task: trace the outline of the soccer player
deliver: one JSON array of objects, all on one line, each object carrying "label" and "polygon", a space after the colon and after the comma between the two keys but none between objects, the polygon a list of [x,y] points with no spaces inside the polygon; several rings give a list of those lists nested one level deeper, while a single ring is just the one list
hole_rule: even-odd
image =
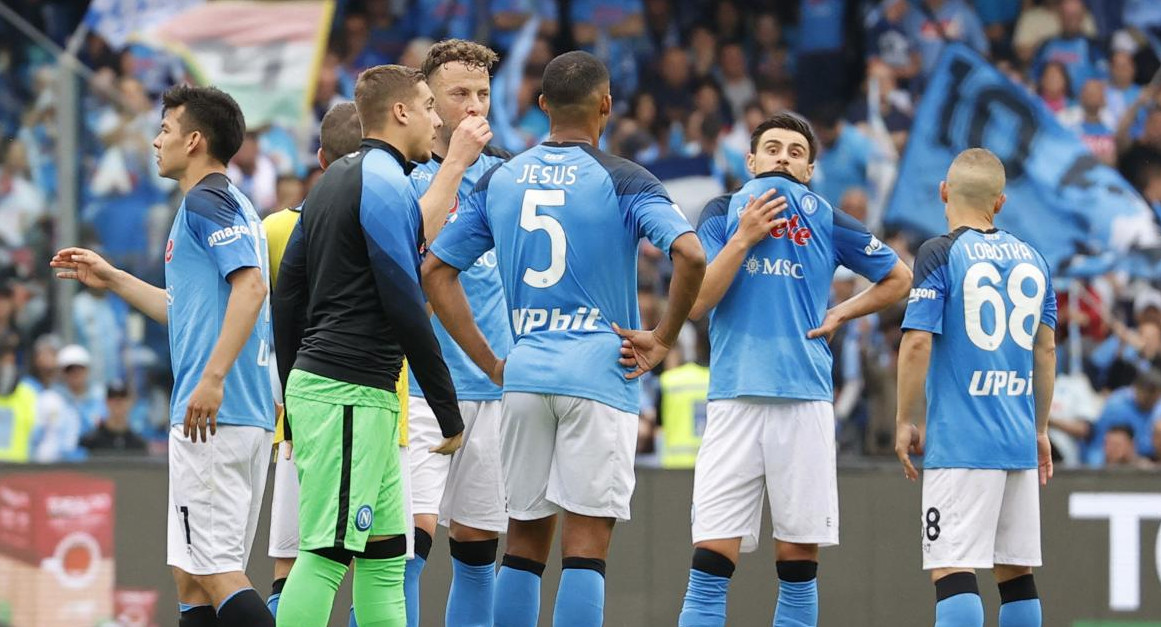
[{"label": "soccer player", "polygon": [[[612,109],[608,70],[591,54],[573,51],[556,57],[545,67],[540,104],[550,118],[550,140],[488,171],[433,245],[423,265],[424,287],[442,324],[476,364],[503,388],[500,453],[509,513],[507,551],[497,576],[494,625],[530,627],[538,622],[541,575],[550,550],[558,513],[563,511],[562,576],[553,614],[556,624],[600,625],[603,619],[605,562],[615,520],[629,520],[639,402],[639,376],[660,362],[674,342],[694,300],[704,269],[704,254],[690,226],[656,179],[637,164],[602,153],[595,147]],[[506,363],[498,359],[477,325],[457,276],[494,248],[515,341]],[[637,330],[636,259],[639,239],[646,237],[674,260],[668,310],[655,330]]]},{"label": "soccer player", "polygon": [[[276,616],[278,604],[285,581],[294,563],[298,548],[298,483],[290,441],[285,440],[284,419],[283,414],[277,421],[275,431],[275,444],[278,448],[275,470],[271,512],[271,526],[268,553],[274,561],[272,594],[266,602],[271,614]],[[362,135],[355,104],[350,102],[336,104],[324,115],[320,130],[320,145],[316,157],[323,170],[343,156],[358,150]],[[288,243],[301,215],[302,205],[285,208],[266,217],[263,222],[268,238],[271,290],[277,285],[279,269]]]},{"label": "soccer player", "polygon": [[[774,627],[816,625],[819,546],[838,544],[838,507],[831,355],[827,339],[842,323],[881,309],[903,297],[910,282],[910,270],[856,220],[836,209],[806,186],[812,178],[818,143],[811,127],[797,114],[782,112],[761,123],[752,134],[747,166],[756,177],[734,194],[710,200],[700,216],[698,232],[711,262],[692,314],[697,318],[710,312],[711,362],[706,427],[695,465],[692,522],[693,556],[689,582],[679,622],[682,627],[725,625],[728,584],[741,552],[752,552],[758,544],[763,496],[769,494],[779,588]],[[840,264],[875,282],[868,290],[827,310],[832,277]]]},{"label": "soccer player", "polygon": [[[464,446],[451,457],[428,451],[442,439],[438,425],[424,398],[424,392],[412,377],[409,399],[411,437],[409,451],[415,534],[415,556],[406,563],[405,586],[409,626],[419,625],[419,580],[431,547],[437,521],[449,528],[453,572],[446,613],[446,625],[491,625],[498,535],[507,525],[499,451],[499,433],[501,389],[455,343],[437,319],[432,323],[452,376],[465,425]],[[438,131],[432,160],[416,166],[410,177],[418,195],[425,193],[436,175],[447,165],[445,160],[453,134],[473,126],[485,129],[490,102],[490,70],[498,60],[496,53],[481,44],[453,38],[433,45],[421,66],[435,97],[435,109],[444,124]],[[494,251],[486,251],[461,278],[475,320],[500,357],[506,357],[513,342]],[[463,175],[455,205],[466,198],[484,172],[512,155],[488,145]],[[424,219],[429,240],[434,240],[447,215]]]},{"label": "soccer player", "polygon": [[270,322],[265,234],[251,202],[226,178],[226,165],[242,143],[245,126],[240,108],[230,96],[214,88],[181,85],[164,93],[162,129],[154,141],[160,175],[176,180],[185,197],[173,223],[165,252],[166,288],[162,290],[117,269],[89,249],[67,248],[57,253],[51,263],[60,278],[75,279],[91,287],[111,290],[156,321],[168,324],[174,380],[169,441],[168,563],[174,567],[183,627],[275,625],[273,619],[244,573],[265,487],[275,415],[269,370]]},{"label": "soccer player", "polygon": [[[923,568],[930,571],[936,590],[936,627],[982,627],[985,618],[974,569],[993,568],[1001,600],[999,627],[1036,627],[1041,625],[1041,608],[1031,569],[1041,565],[1038,483],[1045,486],[1053,471],[1047,427],[1056,367],[1054,335],[1058,309],[1047,263],[1035,249],[992,223],[1006,201],[1004,165],[989,151],[977,147],[958,154],[939,189],[951,233],[927,241],[916,256],[914,284],[902,326],[905,332],[900,350],[896,450],[907,477],[915,481],[919,476],[908,453],[924,454],[921,521]],[[926,438],[910,419],[927,385]]]},{"label": "soccer player", "polygon": [[[443,436],[436,452],[450,454],[460,447],[463,425],[451,380],[429,322],[418,283],[423,217],[408,175],[411,161],[428,161],[439,121],[430,91],[418,70],[390,65],[373,67],[361,73],[356,85],[356,105],[364,137],[359,151],[332,163],[305,201],[300,222],[288,246],[275,296],[279,361],[296,354],[286,387],[287,419],[293,436],[299,481],[299,552],[280,599],[277,620],[283,626],[320,627],[327,623],[334,595],[352,559],[355,563],[354,604],[357,620],[363,627],[406,624],[403,588],[407,525],[397,444],[399,403],[394,391],[405,354],[424,389]],[[300,246],[305,259],[305,273],[287,274]]]}]

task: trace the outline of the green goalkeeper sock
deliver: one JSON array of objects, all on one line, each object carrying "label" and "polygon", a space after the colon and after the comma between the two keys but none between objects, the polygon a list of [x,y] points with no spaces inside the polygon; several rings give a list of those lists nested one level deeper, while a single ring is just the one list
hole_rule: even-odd
[{"label": "green goalkeeper sock", "polygon": [[375,557],[356,557],[353,587],[354,609],[359,627],[407,627],[407,615],[403,588],[405,565],[405,545],[400,535],[397,542],[395,538],[386,541],[369,543],[364,556],[370,555]]},{"label": "green goalkeeper sock", "polygon": [[308,551],[299,551],[297,559],[282,591],[279,603],[277,619],[277,627],[324,627],[328,624],[335,595],[347,570],[347,564],[333,560]]}]

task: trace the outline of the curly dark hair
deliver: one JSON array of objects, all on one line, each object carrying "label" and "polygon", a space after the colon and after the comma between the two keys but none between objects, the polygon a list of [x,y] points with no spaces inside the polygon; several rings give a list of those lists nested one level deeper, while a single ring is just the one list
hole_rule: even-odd
[{"label": "curly dark hair", "polygon": [[470,68],[482,68],[489,73],[499,60],[498,54],[489,48],[476,42],[459,39],[451,39],[436,43],[430,48],[421,68],[423,74],[428,81],[444,64],[452,62],[459,62]]}]

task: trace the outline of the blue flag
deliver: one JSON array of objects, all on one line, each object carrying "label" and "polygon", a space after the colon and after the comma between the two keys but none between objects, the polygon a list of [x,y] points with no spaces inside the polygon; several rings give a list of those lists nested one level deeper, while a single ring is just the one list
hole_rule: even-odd
[{"label": "blue flag", "polygon": [[998,226],[1029,242],[1043,254],[1053,270],[1079,250],[1098,251],[1153,246],[1158,242],[1157,226],[1149,206],[1116,170],[1100,162],[1091,154],[1076,134],[1062,126],[1047,107],[1035,96],[1003,74],[977,53],[961,44],[949,44],[942,55],[919,105],[884,222],[917,230],[930,237],[948,231],[938,188],[955,156],[967,148],[985,147],[1002,160],[1007,174],[1007,201],[996,220]]}]

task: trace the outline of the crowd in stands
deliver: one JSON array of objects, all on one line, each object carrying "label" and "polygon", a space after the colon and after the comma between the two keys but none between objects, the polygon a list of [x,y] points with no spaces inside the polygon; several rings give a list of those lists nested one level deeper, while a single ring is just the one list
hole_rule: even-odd
[{"label": "crowd in stands", "polygon": [[[502,0],[353,0],[339,1],[305,129],[251,128],[228,173],[263,214],[300,203],[321,172],[314,164],[317,124],[329,106],[351,98],[359,71],[382,62],[418,66],[431,42],[450,36],[486,41],[500,53],[490,115],[498,144],[519,151],[544,138],[548,120],[536,105],[542,69],[557,52],[579,48],[592,51],[610,67],[615,108],[601,147],[657,172],[695,226],[703,202],[746,182],[750,132],[766,117],[782,109],[796,109],[811,121],[820,139],[814,190],[870,227],[906,260],[913,260],[921,236],[884,223],[884,206],[929,74],[948,40],[965,42],[1030,91],[1103,162],[1116,167],[1161,216],[1161,3],[1154,0]],[[94,290],[80,292],[71,305],[76,345],[61,346],[48,258],[57,245],[53,227],[61,211],[77,211],[84,244],[98,249],[123,267],[160,283],[162,252],[176,200],[173,184],[157,177],[150,143],[159,123],[158,96],[169,84],[189,79],[178,58],[135,43],[116,50],[96,33],[88,33],[78,55],[93,74],[84,84],[80,136],[82,191],[80,207],[60,206],[55,152],[62,130],[56,123],[55,57],[0,19],[0,342],[37,398],[26,460],[63,461],[106,450],[164,452],[169,378],[165,329],[129,312],[123,301]],[[1161,297],[1151,278],[1117,271],[1097,276],[1074,287],[1059,278],[1061,377],[1051,417],[1056,448],[1065,465],[1153,467],[1161,450]],[[893,454],[896,360],[904,304],[848,325],[831,339],[842,458]],[[666,464],[666,424],[701,424],[703,402],[693,399],[687,411],[665,401],[660,375],[644,383],[639,454]],[[84,14],[79,4],[56,0],[16,0],[14,9],[61,45]],[[657,321],[668,279],[667,259],[644,243],[640,260],[639,293],[644,325]],[[691,324],[662,372],[706,359],[705,323]],[[850,297],[867,283],[841,267],[832,286],[835,300]],[[0,395],[0,457],[17,424]]]}]

